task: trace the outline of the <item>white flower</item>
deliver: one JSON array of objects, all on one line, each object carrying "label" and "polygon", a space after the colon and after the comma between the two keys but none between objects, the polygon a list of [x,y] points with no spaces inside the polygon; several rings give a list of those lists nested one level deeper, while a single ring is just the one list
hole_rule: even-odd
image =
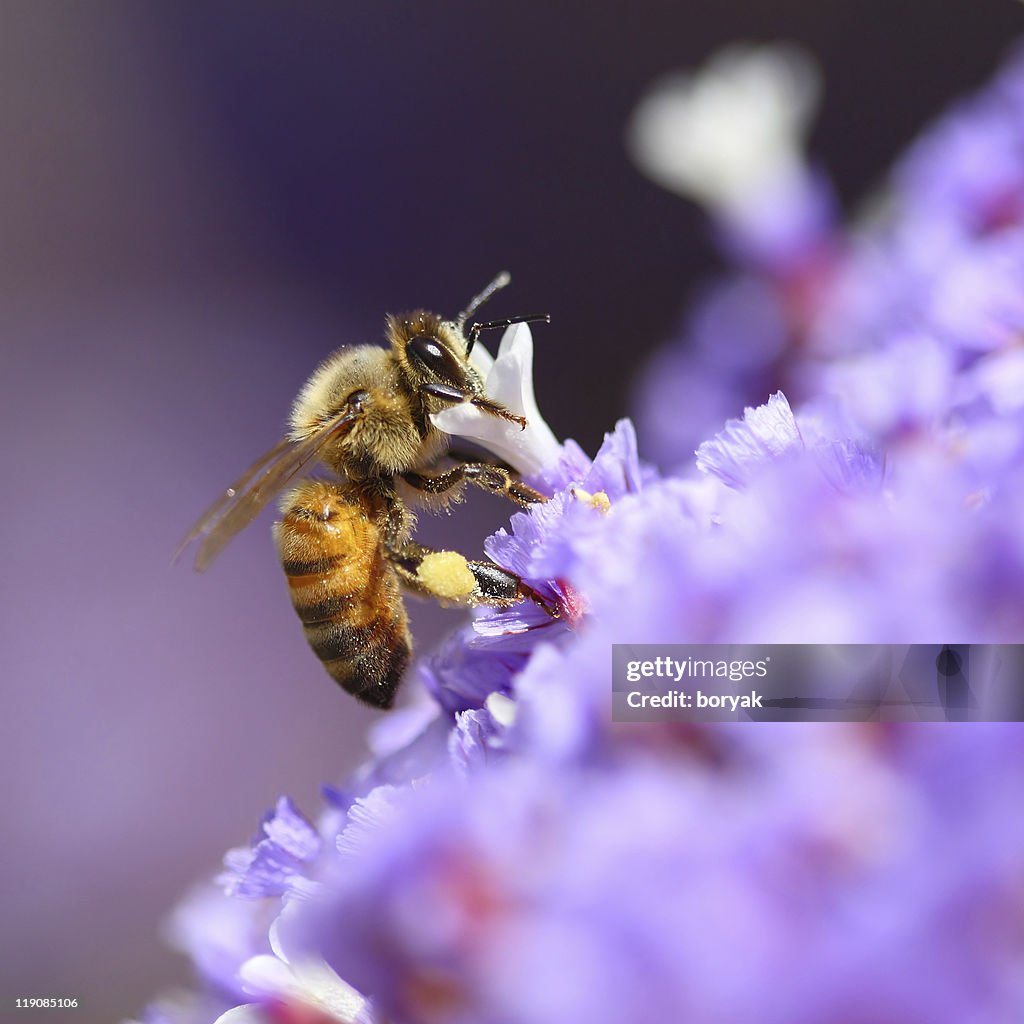
[{"label": "white flower", "polygon": [[783,190],[796,177],[804,174],[803,137],[820,95],[820,73],[810,56],[793,46],[778,44],[770,46],[735,45],[718,52],[695,74],[673,73],[658,81],[636,107],[629,126],[628,145],[636,164],[658,184],[694,199],[716,211],[734,214],[759,194]]},{"label": "white flower", "polygon": [[995,412],[1004,416],[1012,415],[1024,407],[1024,349],[1016,347],[998,351],[983,358],[965,373],[965,395],[983,395],[990,401]]},{"label": "white flower", "polygon": [[520,323],[511,326],[505,331],[495,360],[478,342],[469,358],[484,378],[486,395],[527,420],[526,428],[484,412],[467,402],[434,414],[431,419],[437,427],[446,433],[463,437],[476,442],[523,474],[529,476],[555,462],[560,452],[559,442],[540,414],[534,395],[532,376],[533,348],[532,336],[528,324]]},{"label": "white flower", "polygon": [[485,706],[497,724],[505,728],[511,727],[514,723],[518,709],[514,700],[499,692],[495,691],[488,695],[485,701]]},{"label": "white flower", "polygon": [[258,1004],[243,1004],[232,1008],[219,1016],[213,1024],[267,1024],[267,1019]]},{"label": "white flower", "polygon": [[[338,976],[336,972],[321,958],[289,950],[288,926],[294,915],[298,902],[287,903],[269,930],[269,939],[273,955],[265,954],[252,957],[240,967],[239,975],[244,991],[263,999],[271,997],[312,1007],[340,1024],[370,1024],[366,999]],[[261,1011],[259,1002],[233,1008],[220,1016],[214,1024],[266,1024],[266,1018]]]}]

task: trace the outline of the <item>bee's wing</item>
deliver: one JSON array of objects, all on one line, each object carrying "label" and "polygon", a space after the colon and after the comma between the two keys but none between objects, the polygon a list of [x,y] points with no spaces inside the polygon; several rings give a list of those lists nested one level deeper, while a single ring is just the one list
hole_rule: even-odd
[{"label": "bee's wing", "polygon": [[202,538],[194,562],[194,569],[204,571],[232,538],[253,520],[266,505],[297,475],[314,460],[325,443],[334,437],[342,425],[351,420],[351,415],[343,412],[327,422],[307,438],[300,440],[284,439],[262,456],[207,509],[184,538],[174,556],[175,561],[194,540]]}]

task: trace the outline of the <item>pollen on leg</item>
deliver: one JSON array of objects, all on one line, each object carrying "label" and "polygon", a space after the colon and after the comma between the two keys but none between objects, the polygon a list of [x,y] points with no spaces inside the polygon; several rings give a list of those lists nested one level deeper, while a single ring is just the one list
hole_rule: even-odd
[{"label": "pollen on leg", "polygon": [[430,591],[443,598],[452,600],[469,596],[476,588],[476,580],[468,565],[467,561],[461,554],[451,551],[438,551],[426,555],[418,567],[417,575]]}]

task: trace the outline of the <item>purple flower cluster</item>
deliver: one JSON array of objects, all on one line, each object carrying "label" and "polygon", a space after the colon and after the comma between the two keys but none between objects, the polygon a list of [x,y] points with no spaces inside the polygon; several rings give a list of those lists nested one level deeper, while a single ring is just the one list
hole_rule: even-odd
[{"label": "purple flower cluster", "polygon": [[[382,719],[371,738],[372,759],[339,790],[330,789],[316,824],[282,798],[249,847],[229,852],[217,886],[198,889],[176,913],[172,933],[196,964],[204,994],[151,1008],[150,1021],[172,1024],[566,1024],[665,1024],[888,1024],[1017,1024],[1024,1016],[1024,817],[1018,811],[1024,764],[1019,728],[1011,725],[615,725],[610,718],[612,642],[1012,642],[1024,634],[1024,308],[1014,287],[1024,247],[1024,65],[1013,64],[990,89],[929,131],[897,168],[879,214],[841,236],[822,178],[775,144],[759,178],[735,177],[715,216],[742,269],[698,307],[689,346],[665,351],[642,405],[647,440],[670,476],[641,465],[632,423],[621,421],[592,461],[571,441],[558,446],[533,405],[529,328],[510,330],[495,360],[479,355],[489,392],[532,423],[524,433],[466,409],[444,425],[499,452],[551,498],[487,540],[487,555],[522,577],[537,599],[506,610],[482,609],[412,670],[412,704]],[[750,72],[731,55],[726,86],[683,88],[686,122],[713,131],[691,106],[695,93],[719,104],[783,64],[763,60]],[[800,121],[787,97],[806,74],[794,72],[773,94],[780,125]]]},{"label": "purple flower cluster", "polygon": [[[783,187],[776,182],[758,188],[742,215],[709,202],[711,218],[737,264],[734,273],[710,285],[690,312],[682,336],[655,356],[640,382],[639,423],[647,455],[666,467],[688,466],[694,448],[740,407],[762,403],[770,392],[781,389],[799,406],[826,393],[840,396],[855,428],[887,439],[944,424],[973,426],[979,418],[1014,416],[1024,405],[1024,357],[1019,343],[1024,322],[1024,300],[1020,286],[1024,261],[1024,58],[1019,52],[986,90],[962,102],[928,130],[896,165],[884,190],[871,198],[862,216],[845,230],[823,174],[794,154]],[[761,210],[770,208],[774,231],[766,232]]]},{"label": "purple flower cluster", "polygon": [[[436,778],[388,825],[343,859],[303,923],[308,944],[362,991],[373,992],[381,1019],[402,1021],[563,1022],[764,1021],[768,1024],[869,1024],[889,1020],[1007,1022],[1018,1019],[1022,1004],[1019,977],[1022,900],[1019,884],[1024,820],[1004,821],[1024,764],[1015,734],[1004,727],[976,737],[950,729],[937,736],[875,734],[868,729],[780,727],[761,737],[719,731],[704,738],[712,753],[685,744],[562,765],[559,771],[523,756],[464,781]],[[952,792],[939,779],[958,779]],[[958,766],[972,765],[961,781]]]}]

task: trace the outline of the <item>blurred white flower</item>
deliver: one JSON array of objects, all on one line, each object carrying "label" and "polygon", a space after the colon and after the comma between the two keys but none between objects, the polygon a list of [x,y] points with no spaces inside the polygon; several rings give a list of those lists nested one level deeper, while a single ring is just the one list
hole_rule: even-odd
[{"label": "blurred white flower", "polygon": [[[239,972],[243,988],[259,1000],[279,1000],[309,1006],[339,1024],[369,1024],[367,1000],[344,981],[322,959],[287,948],[293,945],[288,938],[288,926],[296,911],[297,901],[285,904],[282,912],[270,927],[269,939],[273,954],[256,955],[245,962]],[[222,1015],[214,1024],[265,1024],[266,1018],[261,1011],[261,1002],[235,1007]]]},{"label": "blurred white flower", "polygon": [[628,128],[628,146],[637,165],[658,184],[726,214],[737,210],[757,195],[782,189],[792,180],[803,175],[803,137],[818,104],[821,75],[811,56],[789,44],[735,45],[719,51],[697,73],[672,73],[657,81],[636,107]]}]

